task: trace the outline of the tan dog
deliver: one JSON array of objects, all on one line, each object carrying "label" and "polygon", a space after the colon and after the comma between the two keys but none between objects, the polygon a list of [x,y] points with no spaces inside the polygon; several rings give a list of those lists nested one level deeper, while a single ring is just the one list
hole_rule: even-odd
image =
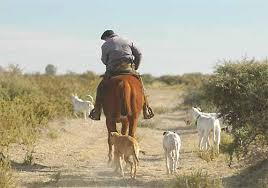
[{"label": "tan dog", "polygon": [[[116,132],[112,132],[111,135],[111,142],[113,146],[114,144],[114,149],[115,155],[114,159],[116,164],[116,169],[118,169],[118,163],[120,168],[123,177],[124,177],[124,173],[122,165],[122,161],[124,157],[125,162],[130,164],[131,166],[131,178],[136,178],[136,176],[137,166],[139,162],[138,157],[139,151],[139,147],[138,143],[135,138],[125,135],[120,135],[120,134]],[[134,173],[135,174],[132,173],[133,169],[133,162],[129,160],[130,156],[133,156],[134,166],[135,164]]]}]

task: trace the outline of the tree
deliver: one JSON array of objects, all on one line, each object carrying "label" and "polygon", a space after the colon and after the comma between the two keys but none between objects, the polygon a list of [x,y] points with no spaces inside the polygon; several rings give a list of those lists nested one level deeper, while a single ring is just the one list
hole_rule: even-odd
[{"label": "tree", "polygon": [[49,75],[55,75],[57,71],[57,69],[54,65],[50,64],[48,64],[45,69],[46,74]]},{"label": "tree", "polygon": [[23,71],[22,70],[18,64],[9,64],[8,67],[8,72],[9,72],[15,75],[21,75]]}]

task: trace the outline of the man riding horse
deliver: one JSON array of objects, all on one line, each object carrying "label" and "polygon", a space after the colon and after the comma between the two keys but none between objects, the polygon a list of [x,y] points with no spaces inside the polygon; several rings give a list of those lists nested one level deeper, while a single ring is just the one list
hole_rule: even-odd
[{"label": "man riding horse", "polygon": [[105,81],[116,75],[129,74],[133,75],[137,77],[141,83],[144,97],[143,110],[144,119],[151,119],[154,115],[151,108],[149,107],[147,99],[144,90],[142,80],[140,76],[136,70],[138,69],[140,64],[142,55],[139,49],[131,42],[127,40],[120,37],[111,30],[107,30],[102,34],[101,39],[105,41],[102,47],[102,55],[101,60],[106,66],[106,71],[104,75],[103,74],[103,79],[100,83],[97,89],[97,93],[95,105],[94,109],[90,113],[89,117],[94,120],[100,120],[102,106],[103,106],[104,85]]}]

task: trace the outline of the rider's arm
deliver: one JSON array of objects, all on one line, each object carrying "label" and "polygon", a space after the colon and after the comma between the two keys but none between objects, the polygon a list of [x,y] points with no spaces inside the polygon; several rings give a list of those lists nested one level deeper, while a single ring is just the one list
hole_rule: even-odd
[{"label": "rider's arm", "polygon": [[101,59],[104,64],[107,65],[108,59],[108,54],[106,49],[105,46],[103,46],[101,47],[102,51],[102,54]]},{"label": "rider's arm", "polygon": [[135,70],[137,70],[139,67],[141,61],[142,55],[139,49],[132,43],[131,47],[132,53],[134,57]]}]

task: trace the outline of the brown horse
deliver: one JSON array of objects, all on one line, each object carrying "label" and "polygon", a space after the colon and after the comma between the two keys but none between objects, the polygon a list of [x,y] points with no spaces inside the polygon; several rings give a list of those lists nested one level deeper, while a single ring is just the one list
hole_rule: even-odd
[{"label": "brown horse", "polygon": [[106,124],[108,132],[109,158],[110,163],[112,159],[112,145],[110,139],[110,132],[116,132],[116,123],[122,123],[121,134],[126,135],[129,129],[128,135],[135,137],[136,127],[137,129],[138,118],[141,112],[144,101],[144,99],[141,82],[138,78],[132,75],[118,75],[120,76],[115,76],[105,81],[103,87],[103,110],[106,117]]}]

